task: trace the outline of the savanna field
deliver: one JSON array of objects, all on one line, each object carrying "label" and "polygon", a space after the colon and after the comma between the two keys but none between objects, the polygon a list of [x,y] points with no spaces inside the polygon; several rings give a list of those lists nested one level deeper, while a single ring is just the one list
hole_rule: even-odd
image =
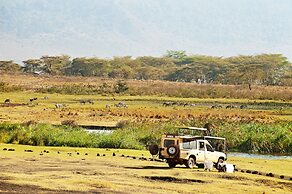
[{"label": "savanna field", "polygon": [[89,193],[142,194],[292,194],[292,0],[286,0],[182,0],[62,0],[0,0],[0,194],[56,194],[85,194]]},{"label": "savanna field", "polygon": [[[150,155],[147,150],[148,146],[159,141],[162,134],[175,132],[177,126],[193,126],[202,127],[209,122],[211,127],[212,135],[226,137],[228,152],[238,152],[291,155],[292,151],[292,88],[288,86],[232,85],[184,83],[160,81],[123,80],[86,77],[72,77],[20,74],[0,74],[0,145],[1,169],[0,192],[7,192],[24,192],[33,191],[47,193],[95,192],[118,193],[133,193],[140,187],[142,193],[212,193],[216,187],[216,193],[225,193],[231,190],[235,193],[290,193],[292,189],[291,180],[243,173],[227,174],[215,172],[206,172],[196,168],[192,170],[182,167],[169,170],[166,163],[150,161]],[[275,159],[247,159],[233,156],[227,160],[242,168],[292,177],[291,158]],[[110,134],[102,134],[88,133],[78,125],[109,126],[118,126],[117,130]],[[147,157],[145,161],[138,157]]]}]

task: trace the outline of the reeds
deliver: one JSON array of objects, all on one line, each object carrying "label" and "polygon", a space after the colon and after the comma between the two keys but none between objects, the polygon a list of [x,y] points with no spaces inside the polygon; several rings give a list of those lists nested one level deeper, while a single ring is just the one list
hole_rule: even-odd
[{"label": "reeds", "polygon": [[[170,133],[172,134],[177,132],[176,125],[199,126],[203,126],[204,125],[203,121],[192,121],[183,123],[174,122],[152,123],[143,123],[129,124],[117,130],[111,134],[97,134],[87,133],[84,129],[68,126],[55,126],[40,124],[29,125],[31,126],[16,124],[0,124],[0,142],[30,145],[59,146],[86,147],[113,148],[145,149],[150,145],[154,143],[160,143],[160,138],[162,134]],[[212,127],[212,135],[224,137],[226,138],[227,146],[229,151],[253,152],[264,153],[292,154],[292,124],[287,122],[269,124],[234,122],[223,122],[218,120],[213,122]]]}]

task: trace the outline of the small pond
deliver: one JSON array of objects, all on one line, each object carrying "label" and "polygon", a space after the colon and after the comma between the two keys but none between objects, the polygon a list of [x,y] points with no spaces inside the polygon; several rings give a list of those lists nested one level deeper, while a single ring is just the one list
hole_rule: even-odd
[{"label": "small pond", "polygon": [[237,152],[229,152],[231,153],[227,153],[227,156],[241,157],[246,158],[252,158],[265,159],[269,159],[273,160],[273,159],[277,160],[278,159],[292,159],[292,155],[284,155],[286,156],[280,155],[276,155],[260,154],[253,154]]},{"label": "small pond", "polygon": [[115,130],[101,129],[88,129],[84,130],[87,131],[89,133],[104,134],[110,134],[114,132]]}]

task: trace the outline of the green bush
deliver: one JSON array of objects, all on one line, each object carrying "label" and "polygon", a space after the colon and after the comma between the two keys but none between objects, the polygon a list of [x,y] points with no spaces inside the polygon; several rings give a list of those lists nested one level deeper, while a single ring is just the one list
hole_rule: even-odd
[{"label": "green bush", "polygon": [[[12,124],[0,124],[0,142],[7,143],[15,143],[28,145],[57,146],[86,147],[113,148],[144,149],[154,143],[160,144],[160,139],[162,134],[169,133],[173,134],[177,132],[176,125],[195,126],[204,126],[204,121],[191,121],[187,123],[168,122],[164,123],[135,123],[129,124],[115,131],[111,134],[100,134],[88,133],[83,129],[70,126],[56,126],[41,124],[28,125]],[[230,123],[222,121],[217,121],[213,120],[213,126],[212,135],[225,137],[229,151],[253,152],[266,153],[271,153],[292,154],[292,132],[291,130],[292,124],[287,122],[268,124],[234,122]]]},{"label": "green bush", "polygon": [[24,89],[20,86],[10,85],[9,83],[1,82],[0,83],[0,92],[10,92],[21,91]]}]

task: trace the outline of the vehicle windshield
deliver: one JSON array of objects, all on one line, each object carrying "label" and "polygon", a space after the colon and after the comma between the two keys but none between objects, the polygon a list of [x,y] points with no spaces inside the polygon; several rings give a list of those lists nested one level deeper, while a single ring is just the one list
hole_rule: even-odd
[{"label": "vehicle windshield", "polygon": [[211,145],[207,144],[206,145],[207,151],[213,151],[214,150]]}]

